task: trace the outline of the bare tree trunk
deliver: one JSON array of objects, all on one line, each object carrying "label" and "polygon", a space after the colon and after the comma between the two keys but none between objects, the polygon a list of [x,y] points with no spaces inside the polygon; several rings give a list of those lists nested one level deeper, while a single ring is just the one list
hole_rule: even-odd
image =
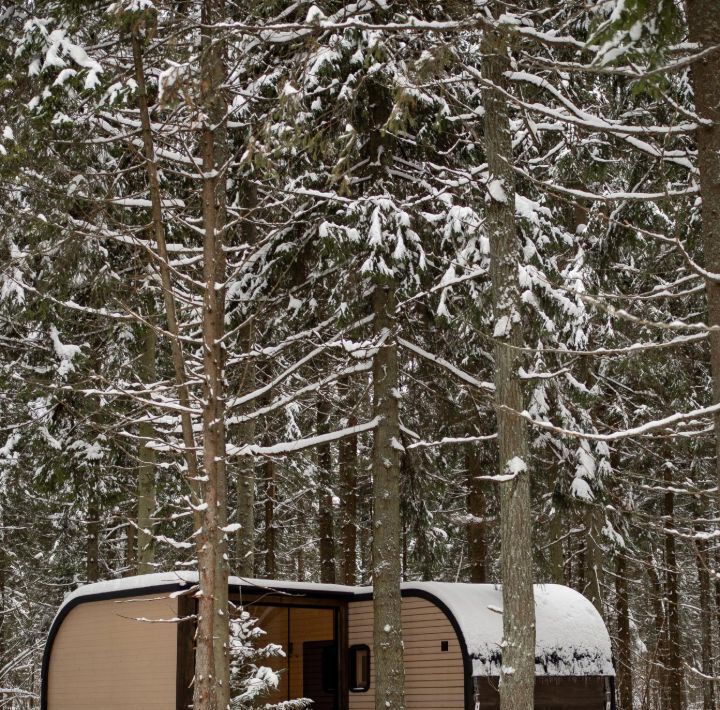
[{"label": "bare tree trunk", "polygon": [[265,551],[265,573],[268,578],[273,579],[277,578],[276,559],[276,533],[274,517],[274,509],[276,496],[275,475],[275,465],[273,459],[267,458],[264,465],[265,484],[264,521]]},{"label": "bare tree trunk", "polygon": [[125,565],[126,569],[123,576],[131,576],[135,574],[137,569],[136,542],[136,532],[135,521],[130,521],[126,526],[126,550]]},{"label": "bare tree trunk", "polygon": [[653,655],[657,677],[659,704],[662,709],[668,708],[668,688],[669,684],[667,680],[668,656],[668,650],[667,615],[663,603],[665,595],[652,553],[650,551],[645,562],[651,590],[651,600],[657,633],[655,649]]},{"label": "bare tree trunk", "polygon": [[[720,52],[714,51],[691,64],[691,77],[695,101],[695,111],[702,121],[696,129],[702,208],[703,250],[706,270],[713,274],[720,274]],[[689,40],[699,45],[698,50],[706,50],[716,46],[720,32],[720,0],[686,0]],[[714,404],[720,403],[720,330],[709,333]],[[720,326],[720,282],[707,278],[708,326]],[[714,414],[716,458],[716,475],[718,486],[717,501],[720,510],[720,411]]]},{"label": "bare tree trunk", "polygon": [[468,521],[467,525],[468,553],[470,572],[470,581],[474,583],[485,583],[487,579],[486,558],[487,554],[486,531],[486,524],[485,519],[487,515],[484,482],[480,477],[483,473],[481,466],[481,454],[470,444],[465,451],[465,459]]},{"label": "bare tree trunk", "polygon": [[[702,59],[692,63],[690,72],[695,102],[695,111],[701,120],[696,131],[700,184],[704,263],[705,269],[712,274],[720,274],[720,54],[716,51],[706,54]],[[685,0],[690,41],[698,45],[698,51],[707,50],[717,45],[720,34],[720,0]],[[713,394],[713,404],[720,404],[720,331],[716,330],[709,333],[710,354]],[[708,326],[720,326],[720,284],[717,280],[708,278],[705,283],[708,308]],[[720,411],[714,414],[716,494],[716,515],[720,517]],[[720,611],[720,576],[715,582],[716,609]],[[720,613],[716,613],[717,633],[720,638]],[[720,568],[720,550],[717,555],[717,564]]]},{"label": "bare tree trunk", "polygon": [[[224,43],[212,23],[224,19],[224,0],[204,0],[202,10],[200,81],[200,100],[205,113],[200,140],[203,171],[202,194],[203,256],[203,279],[204,285],[202,319],[203,353],[203,411],[202,420],[204,464],[203,499],[206,505],[202,513],[204,546],[199,550],[200,587],[199,614],[213,614],[212,636],[205,638],[198,629],[197,645],[199,654],[201,642],[209,644],[214,657],[214,707],[218,710],[228,709],[230,700],[228,570],[228,550],[226,529],[228,518],[227,504],[228,498],[226,463],[224,350],[226,257],[224,248],[226,188],[225,165],[228,153],[226,122],[227,107],[223,89],[224,75]],[[195,705],[198,710],[205,710],[200,701],[202,691],[196,684]]]},{"label": "bare tree trunk", "polygon": [[[715,682],[711,679],[714,675],[712,630],[713,606],[711,591],[708,546],[707,540],[698,537],[695,542],[696,558],[698,574],[699,588],[701,639],[702,673],[707,677],[702,680],[703,696],[703,710],[715,710]],[[696,528],[697,533],[701,531]]]},{"label": "bare tree trunk", "polygon": [[[236,538],[237,573],[244,577],[250,577],[254,574],[255,494],[255,457],[241,457],[237,474],[236,486],[237,508],[237,522],[240,526]],[[254,390],[256,379],[256,367],[249,358],[244,365],[240,391],[243,395]],[[239,439],[242,444],[254,444],[256,429],[256,419],[251,419],[240,424]],[[241,329],[240,338],[243,353],[248,354],[251,350],[253,339],[253,325],[251,320]]]},{"label": "bare tree trunk", "polygon": [[558,483],[556,486],[552,498],[552,505],[553,509],[549,524],[549,558],[550,578],[553,583],[560,584],[565,584],[565,561],[563,547],[563,514],[564,508],[563,501],[563,497]]},{"label": "bare tree trunk", "polygon": [[[341,558],[342,570],[342,583],[353,586],[357,583],[357,564],[356,560],[357,540],[357,499],[358,495],[357,454],[358,439],[355,435],[341,440],[339,446],[339,473],[342,490],[342,554]],[[357,418],[352,414],[348,419],[346,426],[351,427],[357,425]]]},{"label": "bare tree trunk", "polygon": [[359,534],[359,542],[360,564],[361,568],[360,581],[361,584],[372,584],[372,537],[371,532],[373,515],[371,502],[372,498],[372,486],[370,478],[364,470],[363,476],[359,483],[360,494],[359,501],[359,515],[360,519]]},{"label": "bare tree trunk", "polygon": [[404,710],[404,661],[401,618],[401,571],[400,439],[398,389],[398,360],[393,323],[396,305],[395,293],[392,286],[376,286],[373,295],[374,335],[382,341],[373,362],[373,411],[379,422],[375,431],[372,459],[373,485],[373,601],[374,613],[373,646],[375,677],[375,710]]},{"label": "bare tree trunk", "polygon": [[[667,606],[667,636],[668,662],[667,675],[670,704],[673,710],[684,710],[685,704],[683,665],[678,583],[679,579],[674,534],[668,531],[665,535],[666,600]],[[672,473],[670,467],[665,467],[664,522],[665,527],[670,529],[674,528],[674,494],[671,489],[672,483]]]},{"label": "bare tree trunk", "polygon": [[[237,521],[240,526],[236,538],[236,554],[239,575],[249,577],[253,575],[254,565],[255,516],[254,512],[255,500],[255,461],[253,457],[242,457],[239,464],[236,485],[237,509]],[[244,243],[253,247],[257,242],[257,231],[254,213],[257,207],[257,188],[249,176],[245,181],[242,192],[243,219],[241,225],[241,234]],[[256,380],[256,365],[252,359],[248,357],[243,366],[242,378],[239,391],[244,394],[254,391]],[[241,327],[239,335],[242,351],[246,355],[251,352],[255,333],[253,318],[248,316],[247,322]],[[256,419],[251,419],[240,424],[239,439],[241,444],[254,444],[256,432]]]},{"label": "bare tree trunk", "polygon": [[86,578],[88,583],[95,582],[99,580],[99,560],[100,516],[99,504],[96,487],[97,483],[94,479],[89,482],[88,491],[87,517],[86,570]]},{"label": "bare tree trunk", "polygon": [[500,482],[501,571],[503,590],[503,645],[500,681],[500,705],[502,710],[532,710],[534,698],[535,664],[535,613],[533,587],[532,532],[528,436],[525,421],[516,414],[524,409],[521,385],[518,373],[520,362],[516,348],[522,345],[520,306],[520,290],[517,278],[517,268],[520,258],[514,211],[514,174],[507,101],[502,92],[506,87],[505,72],[509,70],[508,50],[503,33],[487,29],[483,35],[483,65],[485,120],[485,145],[489,171],[486,222],[490,243],[492,293],[495,324],[495,396],[498,436],[500,475],[506,478]]},{"label": "bare tree trunk", "polygon": [[[155,549],[155,542],[152,517],[156,504],[155,467],[156,458],[154,449],[147,446],[147,442],[154,438],[154,429],[151,422],[143,421],[139,426],[140,442],[139,449],[137,531],[137,574],[147,574],[154,571]],[[156,334],[153,327],[145,327],[143,350],[140,363],[143,381],[149,383],[154,381],[156,372],[155,364],[156,352]]]},{"label": "bare tree trunk", "polygon": [[626,558],[622,550],[618,550],[616,555],[615,586],[617,610],[617,682],[619,706],[619,710],[632,710],[633,685],[632,662],[632,642],[629,611],[628,583],[627,576],[628,572]]},{"label": "bare tree trunk", "polygon": [[[336,579],[332,483],[332,456],[330,443],[319,445],[317,449],[318,477],[320,500],[318,525],[319,535],[320,575],[322,583],[335,583]],[[316,407],[317,427],[317,434],[322,435],[328,433],[330,429],[330,401],[325,394],[319,393]]]},{"label": "bare tree trunk", "polygon": [[602,594],[603,564],[603,556],[599,541],[601,533],[602,509],[595,505],[587,504],[584,512],[585,524],[585,559],[583,593],[590,600],[601,615],[603,615]]},{"label": "bare tree trunk", "polygon": [[[225,502],[223,498],[224,458],[224,421],[213,417],[223,404],[221,344],[217,329],[222,333],[224,315],[211,310],[222,304],[223,294],[215,286],[224,280],[224,254],[218,230],[223,226],[217,215],[216,195],[224,195],[224,182],[209,168],[216,165],[214,139],[215,124],[206,124],[201,140],[205,172],[203,182],[203,216],[206,283],[210,283],[203,304],[203,339],[212,349],[204,349],[203,365],[211,368],[205,371],[205,404],[203,414],[203,445],[211,447],[212,453],[204,452],[204,463],[211,462],[211,471],[204,471],[207,481],[201,491],[187,377],[187,372],[171,275],[162,210],[162,201],[148,103],[139,26],[135,25],[132,35],[133,56],[143,145],[152,209],[152,228],[157,248],[157,260],[163,292],[178,399],[182,408],[180,415],[188,482],[193,495],[196,528],[203,530],[196,538],[200,585],[196,639],[194,697],[194,710],[225,710],[227,703],[218,705],[228,691],[226,663],[228,613],[227,608],[227,578],[218,586],[218,570],[223,576],[224,558],[219,533]],[[210,22],[204,22],[203,43],[203,79],[201,83],[204,96],[220,97],[217,73],[219,45],[211,43],[207,31]],[[212,16],[213,2],[206,0],[202,12],[209,21],[208,10]],[[208,107],[217,119],[218,109],[207,99]],[[221,668],[216,670],[216,648],[220,649],[217,656],[222,659]],[[225,609],[219,620],[216,631],[216,609]]]}]

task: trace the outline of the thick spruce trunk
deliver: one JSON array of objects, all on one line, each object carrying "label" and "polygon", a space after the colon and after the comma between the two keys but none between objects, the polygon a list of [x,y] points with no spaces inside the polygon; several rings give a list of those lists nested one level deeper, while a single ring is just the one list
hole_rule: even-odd
[{"label": "thick spruce trunk", "polygon": [[372,564],[374,620],[373,641],[376,710],[404,710],[404,661],[401,618],[401,540],[402,532],[400,502],[400,455],[401,451],[399,418],[398,361],[397,346],[393,330],[396,304],[395,293],[392,286],[377,285],[373,294],[374,333],[376,338],[383,340],[373,360],[373,413],[380,420],[375,431],[372,458],[373,490],[373,527]]},{"label": "thick spruce trunk", "polygon": [[503,643],[501,672],[499,685],[501,710],[532,710],[534,698],[535,664],[535,613],[533,589],[532,526],[530,490],[528,434],[525,420],[518,415],[524,408],[519,374],[520,360],[517,348],[523,343],[518,276],[520,244],[516,231],[514,208],[515,184],[507,100],[503,94],[507,84],[504,74],[510,67],[504,35],[499,31],[485,30],[483,38],[483,93],[485,112],[485,147],[488,164],[488,193],[486,203],[486,228],[490,242],[492,293],[495,328],[495,398],[498,434],[500,482],[501,574],[503,589]]},{"label": "thick spruce trunk", "polygon": [[[702,223],[704,262],[705,269],[712,274],[720,274],[720,53],[716,50],[691,65],[691,78],[695,101],[695,112],[704,122],[696,129],[700,188],[702,203]],[[686,0],[689,40],[699,45],[697,50],[706,50],[717,45],[720,34],[720,0]],[[712,331],[709,336],[713,400],[713,404],[720,404],[720,331]],[[708,326],[720,327],[720,280],[707,278],[705,283],[708,312]],[[716,487],[716,516],[720,516],[720,411],[714,415]],[[720,611],[720,576],[715,581],[716,606]],[[716,613],[717,635],[720,636],[720,613]],[[716,557],[716,566],[720,569],[720,550]]]},{"label": "thick spruce trunk", "polygon": [[[137,551],[137,574],[147,574],[154,571],[155,551],[155,540],[153,532],[153,515],[156,504],[155,466],[156,460],[155,451],[146,444],[154,437],[154,429],[151,422],[145,421],[140,424],[139,431],[140,436],[137,496],[137,533],[136,537]],[[150,383],[155,380],[156,370],[155,364],[156,354],[156,334],[152,326],[146,326],[144,333],[143,351],[140,360],[143,382]]]},{"label": "thick spruce trunk", "polygon": [[[336,583],[334,524],[332,485],[332,454],[330,444],[326,443],[318,446],[317,450],[318,476],[320,503],[318,515],[319,548],[320,558],[320,578],[322,583]],[[316,412],[316,429],[318,435],[328,434],[330,427],[330,402],[326,394],[320,393],[318,397]]]}]

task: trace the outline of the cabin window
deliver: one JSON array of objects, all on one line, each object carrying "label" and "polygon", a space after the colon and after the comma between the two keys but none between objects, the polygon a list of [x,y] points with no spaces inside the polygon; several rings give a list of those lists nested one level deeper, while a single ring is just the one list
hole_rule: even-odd
[{"label": "cabin window", "polygon": [[366,645],[356,645],[349,648],[349,688],[351,692],[366,692],[370,686],[370,648]]}]

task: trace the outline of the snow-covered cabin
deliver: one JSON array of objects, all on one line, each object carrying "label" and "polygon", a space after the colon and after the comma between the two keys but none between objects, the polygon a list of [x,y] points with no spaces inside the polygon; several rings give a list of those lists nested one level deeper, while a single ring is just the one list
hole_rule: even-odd
[{"label": "snow-covered cabin", "polygon": [[[185,710],[191,702],[194,627],[191,619],[196,603],[190,592],[198,576],[184,571],[146,575],[87,585],[68,595],[52,623],[45,650],[42,674],[42,710]],[[267,634],[262,641],[280,644],[287,654],[271,662],[280,680],[269,702],[305,697],[313,700],[315,710],[374,710],[372,642],[372,588],[230,578],[231,599],[247,608]],[[496,585],[424,582],[403,583],[402,621],[405,652],[406,706],[408,710],[483,710],[499,708],[497,689],[502,629],[502,592]],[[537,585],[535,591],[537,626],[536,667],[536,708],[547,710],[610,710],[614,709],[613,668],[609,635],[601,618],[590,602],[575,590],[557,585]]]}]

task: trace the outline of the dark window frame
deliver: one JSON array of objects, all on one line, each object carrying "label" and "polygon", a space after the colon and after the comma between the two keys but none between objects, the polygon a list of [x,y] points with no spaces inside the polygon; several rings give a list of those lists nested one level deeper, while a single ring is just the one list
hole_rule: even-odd
[{"label": "dark window frame", "polygon": [[[369,691],[371,680],[371,652],[370,647],[366,644],[357,644],[349,647],[348,652],[349,667],[348,682],[349,691],[353,693],[360,693]],[[364,668],[366,676],[366,681],[364,685],[360,685],[357,681],[357,654],[361,651],[366,653],[366,659],[364,663]]]}]

